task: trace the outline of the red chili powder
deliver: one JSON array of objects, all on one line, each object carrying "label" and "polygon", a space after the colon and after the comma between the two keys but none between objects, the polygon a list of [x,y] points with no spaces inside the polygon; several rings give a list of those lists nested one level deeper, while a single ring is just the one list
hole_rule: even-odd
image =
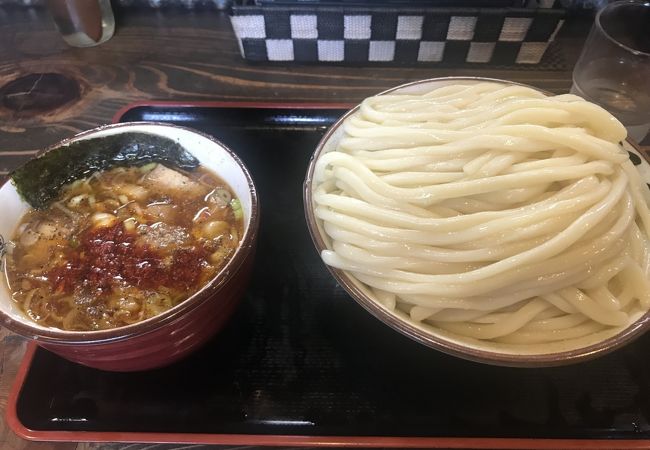
[{"label": "red chili powder", "polygon": [[114,285],[122,280],[141,289],[156,289],[161,286],[177,290],[188,289],[196,285],[199,280],[209,252],[203,247],[182,248],[174,250],[167,262],[161,252],[149,246],[136,243],[137,234],[124,229],[122,222],[113,226],[85,230],[79,238],[79,246],[70,249],[66,263],[51,270],[47,275],[55,292],[71,293],[79,285],[111,293]]}]

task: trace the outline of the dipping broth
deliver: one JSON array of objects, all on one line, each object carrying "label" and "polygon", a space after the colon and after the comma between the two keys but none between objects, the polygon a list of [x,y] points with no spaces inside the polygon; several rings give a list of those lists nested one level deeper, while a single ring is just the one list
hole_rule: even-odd
[{"label": "dipping broth", "polygon": [[135,323],[157,315],[175,306],[199,290],[224,266],[236,249],[243,233],[243,221],[241,205],[227,185],[215,174],[201,167],[190,173],[182,173],[160,164],[150,164],[142,167],[120,167],[97,173],[66,186],[59,198],[45,209],[28,211],[18,226],[7,256],[6,275],[14,300],[31,319],[42,325],[67,330],[88,331],[114,328]]}]

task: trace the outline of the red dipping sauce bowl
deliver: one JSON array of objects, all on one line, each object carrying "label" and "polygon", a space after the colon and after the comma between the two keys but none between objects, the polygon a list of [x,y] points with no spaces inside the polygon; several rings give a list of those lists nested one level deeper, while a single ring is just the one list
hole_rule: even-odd
[{"label": "red dipping sauce bowl", "polygon": [[[158,368],[172,363],[186,356],[215,336],[228,320],[245,292],[251,274],[259,223],[258,197],[252,178],[241,160],[223,144],[211,137],[190,129],[171,125],[145,122],[136,122],[104,126],[84,132],[45,149],[40,155],[80,140],[97,138],[121,133],[138,132],[166,137],[174,140],[199,160],[202,165],[215,173],[228,184],[241,203],[244,217],[244,232],[237,249],[220,271],[197,292],[176,306],[154,317],[129,325],[113,329],[93,331],[68,331],[40,325],[28,318],[13,300],[5,275],[0,282],[0,324],[21,335],[34,340],[41,346],[71,361],[102,370],[127,372]],[[12,183],[8,179],[0,188],[0,202],[2,209],[0,216],[0,268],[4,269],[4,255],[22,217],[29,207],[20,197]]]}]

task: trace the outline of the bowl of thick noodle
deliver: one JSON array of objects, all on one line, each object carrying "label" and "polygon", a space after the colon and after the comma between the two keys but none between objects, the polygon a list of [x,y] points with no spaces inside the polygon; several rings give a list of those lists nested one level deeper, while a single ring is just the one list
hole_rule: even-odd
[{"label": "bowl of thick noodle", "polygon": [[648,326],[650,283],[648,164],[631,142],[627,141],[625,128],[605,110],[574,95],[554,95],[523,85],[501,80],[451,77],[410,83],[366,99],[337,122],[321,140],[310,163],[304,186],[305,214],[314,243],[328,269],[350,296],[383,322],[420,343],[465,359],[498,365],[531,367],[567,364],[594,357],[616,349],[643,333]]},{"label": "bowl of thick noodle", "polygon": [[238,156],[214,138],[190,129],[171,125],[141,122],[105,126],[79,134],[54,145],[12,172],[0,189],[0,246],[2,277],[0,281],[0,321],[12,331],[35,340],[39,345],[71,361],[104,370],[133,371],[162,367],[181,359],[208,341],[226,324],[245,291],[251,272],[259,219],[257,195],[251,176]]}]

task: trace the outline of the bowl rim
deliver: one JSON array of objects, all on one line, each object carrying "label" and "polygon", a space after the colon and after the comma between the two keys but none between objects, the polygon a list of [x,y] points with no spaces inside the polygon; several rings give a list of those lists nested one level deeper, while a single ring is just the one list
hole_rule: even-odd
[{"label": "bowl rim", "polygon": [[[442,336],[427,332],[383,308],[379,303],[369,297],[355,285],[351,276],[344,271],[325,264],[325,266],[343,289],[358,303],[376,318],[395,330],[424,345],[454,356],[471,361],[501,366],[518,367],[547,367],[565,365],[588,360],[615,350],[641,336],[650,324],[650,310],[620,332],[601,341],[580,348],[543,354],[516,354],[479,349],[451,341]],[[327,246],[319,230],[313,208],[312,186],[315,164],[332,135],[339,129],[346,119],[357,112],[361,108],[359,103],[333,124],[322,137],[310,159],[303,185],[303,199],[306,222],[312,240],[319,255]],[[375,95],[385,95],[412,86],[439,82],[456,81],[494,82],[505,85],[521,86],[533,89],[546,95],[555,95],[550,92],[527,84],[494,78],[466,76],[433,77],[432,78],[405,83],[383,91]],[[647,159],[638,145],[632,139],[626,138],[627,143]]]},{"label": "bowl rim", "polygon": [[[259,225],[259,202],[257,190],[249,170],[238,156],[227,146],[213,136],[191,128],[162,122],[135,121],[104,125],[87,130],[61,140],[38,151],[30,160],[41,156],[51,151],[77,141],[87,139],[105,130],[124,129],[120,132],[129,132],[132,127],[149,127],[154,128],[151,134],[155,134],[155,128],[170,128],[185,131],[207,139],[227,153],[234,161],[246,180],[251,199],[251,208],[248,227],[235,252],[221,269],[200,289],[182,302],[166,311],[145,320],[116,328],[91,331],[75,331],[53,328],[41,329],[29,323],[18,322],[0,308],[0,323],[12,331],[39,342],[60,345],[95,345],[121,341],[151,333],[164,326],[173,322],[206,302],[236,275],[255,246]],[[9,175],[6,180],[0,184],[0,189],[12,181]],[[5,279],[4,272],[1,277]]]}]

